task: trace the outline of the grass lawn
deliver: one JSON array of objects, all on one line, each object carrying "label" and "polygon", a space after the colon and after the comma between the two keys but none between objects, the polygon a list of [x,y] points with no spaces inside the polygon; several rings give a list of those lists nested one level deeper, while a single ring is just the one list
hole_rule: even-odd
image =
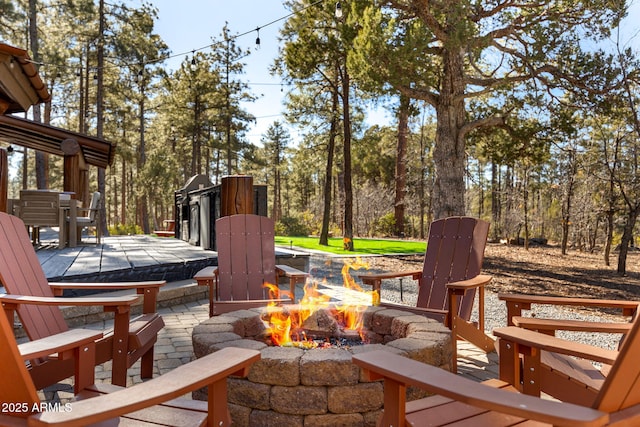
[{"label": "grass lawn", "polygon": [[292,246],[297,247],[334,253],[343,255],[392,254],[424,253],[426,248],[426,242],[404,240],[374,239],[364,239],[354,238],[354,245],[355,251],[351,252],[343,249],[343,238],[329,238],[329,246],[319,245],[319,237],[301,237],[275,236],[275,244],[278,246],[288,247]]}]

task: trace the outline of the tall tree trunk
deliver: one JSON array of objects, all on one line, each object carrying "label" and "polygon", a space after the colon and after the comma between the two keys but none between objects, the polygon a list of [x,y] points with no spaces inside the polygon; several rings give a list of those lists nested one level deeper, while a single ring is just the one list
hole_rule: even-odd
[{"label": "tall tree trunk", "polygon": [[605,213],[606,217],[606,222],[607,226],[606,235],[605,245],[603,253],[604,261],[606,266],[610,266],[610,256],[613,238],[614,220],[614,209],[610,209]]},{"label": "tall tree trunk", "polygon": [[[41,59],[39,51],[39,44],[37,22],[37,0],[29,0],[29,42],[33,59],[36,64],[40,63]],[[35,158],[36,185],[38,189],[49,189],[47,163],[47,154],[36,150]],[[35,104],[32,109],[33,118],[35,122],[42,123],[41,107],[40,104]]]},{"label": "tall tree trunk", "polygon": [[[104,45],[105,23],[105,4],[104,0],[100,0],[99,5],[99,30],[98,39],[97,62],[97,73],[98,79],[97,83],[96,106],[96,117],[97,138],[104,138],[104,107],[103,103],[104,89]],[[99,226],[103,236],[109,236],[105,207],[106,191],[105,168],[98,168],[98,190],[103,196],[100,201],[100,222]]]},{"label": "tall tree trunk", "polygon": [[[280,175],[279,164],[276,165],[274,172],[273,200],[273,204],[272,219],[276,222],[280,220],[282,215],[281,198],[281,190]],[[276,156],[277,160],[279,160],[279,156]]]},{"label": "tall tree trunk", "polygon": [[570,177],[569,181],[567,184],[567,192],[563,206],[562,213],[562,232],[561,251],[562,255],[566,255],[567,251],[568,239],[569,234],[570,214],[573,192],[573,177]]},{"label": "tall tree trunk", "polygon": [[200,121],[200,107],[199,96],[196,94],[194,105],[194,129],[192,137],[192,147],[191,170],[191,175],[200,174],[202,170],[201,167],[201,156],[200,133],[199,125]]},{"label": "tall tree trunk", "polygon": [[483,216],[484,212],[485,186],[484,188],[485,183],[484,178],[484,164],[478,160],[477,166],[478,164],[478,212],[477,214],[479,219]]},{"label": "tall tree trunk", "polygon": [[344,207],[344,249],[350,251],[354,251],[353,232],[353,202],[352,179],[351,148],[351,128],[349,99],[350,93],[350,85],[349,74],[346,67],[346,58],[344,64],[344,72],[342,78],[342,93],[343,115],[344,139],[343,151],[344,167],[344,188],[345,192]]},{"label": "tall tree trunk", "polygon": [[225,87],[226,93],[225,118],[226,136],[227,165],[227,174],[232,175],[232,151],[231,124],[231,117],[230,80],[230,40],[227,40],[225,64],[226,64],[226,83]]},{"label": "tall tree trunk", "polygon": [[567,178],[565,198],[562,208],[562,232],[561,251],[562,255],[566,255],[569,235],[569,227],[571,219],[572,200],[573,200],[576,169],[575,160],[573,151],[568,152],[569,171],[569,175]]},{"label": "tall tree trunk", "polygon": [[333,162],[335,148],[335,144],[338,122],[337,113],[338,115],[338,105],[339,101],[338,94],[335,90],[332,95],[332,118],[330,126],[329,138],[327,150],[327,160],[325,170],[325,179],[323,193],[323,197],[324,201],[323,206],[323,217],[319,243],[321,245],[328,246],[329,225],[331,221],[332,180],[333,178]]},{"label": "tall tree trunk", "polygon": [[[144,121],[146,107],[145,100],[145,80],[143,77],[141,85],[141,96],[139,104],[139,128],[140,137],[139,154],[138,173],[142,174],[145,168],[146,162],[146,143],[145,120]],[[144,234],[149,234],[151,230],[150,228],[148,200],[149,196],[149,189],[141,183],[139,183],[140,195],[140,203],[141,225]]]},{"label": "tall tree trunk", "polygon": [[419,235],[420,239],[425,239],[425,218],[426,212],[425,175],[427,171],[426,161],[425,132],[425,119],[424,121],[425,114],[423,110],[423,117],[421,125],[420,138],[420,175],[418,192],[419,196],[419,209],[420,213],[419,226]]},{"label": "tall tree trunk", "polygon": [[528,181],[529,177],[529,169],[525,168],[524,172],[523,189],[523,200],[524,222],[524,246],[525,250],[529,250],[529,185]]},{"label": "tall tree trunk", "polygon": [[433,218],[438,219],[451,216],[465,215],[465,189],[464,178],[465,156],[465,136],[462,131],[466,118],[464,99],[465,86],[463,73],[464,63],[462,53],[458,52],[445,51],[443,58],[443,70],[440,95],[435,106],[437,119],[436,138],[433,154],[435,169],[435,179],[433,191]]},{"label": "tall tree trunk", "polygon": [[491,169],[491,211],[493,236],[494,240],[498,239],[500,235],[500,207],[501,205],[500,201],[499,176],[499,170],[498,166],[495,161],[492,160]]},{"label": "tall tree trunk", "polygon": [[626,274],[626,261],[629,248],[633,242],[633,232],[638,216],[640,213],[640,205],[636,205],[634,206],[629,206],[625,225],[623,230],[623,234],[621,240],[618,260],[617,273],[622,276]]},{"label": "tall tree trunk", "polygon": [[394,205],[395,233],[397,236],[404,237],[405,198],[406,190],[406,155],[409,113],[411,99],[401,94],[398,115],[398,131],[396,155],[395,176],[395,196]]},{"label": "tall tree trunk", "polygon": [[121,202],[121,214],[120,223],[126,226],[127,222],[127,218],[126,205],[128,200],[127,185],[126,161],[124,157],[125,156],[121,156],[122,161],[121,180],[121,195],[122,193]]},{"label": "tall tree trunk", "polygon": [[[115,167],[112,166],[110,175],[112,176],[112,182],[111,186],[113,194],[113,198],[110,207],[106,209],[108,213],[109,217],[112,217],[117,220],[118,209],[119,203],[119,192],[116,174]],[[115,224],[119,223],[116,220]]]}]

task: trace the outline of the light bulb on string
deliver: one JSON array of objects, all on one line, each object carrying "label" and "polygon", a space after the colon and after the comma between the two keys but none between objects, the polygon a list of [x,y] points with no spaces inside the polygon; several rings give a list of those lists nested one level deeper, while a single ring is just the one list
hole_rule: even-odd
[{"label": "light bulb on string", "polygon": [[192,51],[191,68],[192,71],[195,71],[197,67],[197,63],[195,57],[195,51],[196,50]]},{"label": "light bulb on string", "polygon": [[343,12],[341,2],[338,1],[336,4],[335,9],[335,17],[338,19],[342,19],[343,15]]}]

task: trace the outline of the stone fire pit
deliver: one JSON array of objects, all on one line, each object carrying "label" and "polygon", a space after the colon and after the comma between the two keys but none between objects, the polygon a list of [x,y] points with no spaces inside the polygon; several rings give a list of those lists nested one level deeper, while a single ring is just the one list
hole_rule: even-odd
[{"label": "stone fire pit", "polygon": [[[262,360],[253,365],[247,378],[230,378],[228,397],[231,414],[235,426],[294,426],[298,427],[329,426],[374,426],[383,406],[382,382],[366,382],[359,369],[351,361],[352,354],[382,349],[449,370],[451,359],[451,331],[438,322],[406,311],[381,307],[368,307],[365,313],[364,322],[370,344],[353,345],[348,347],[303,349],[291,347],[274,347],[265,342],[265,327],[261,319],[261,309],[241,310],[208,319],[193,329],[193,348],[197,358],[230,346],[256,349],[261,351]],[[206,390],[201,390],[193,394],[194,399],[206,400]],[[422,397],[419,391],[413,389],[407,399]]]}]

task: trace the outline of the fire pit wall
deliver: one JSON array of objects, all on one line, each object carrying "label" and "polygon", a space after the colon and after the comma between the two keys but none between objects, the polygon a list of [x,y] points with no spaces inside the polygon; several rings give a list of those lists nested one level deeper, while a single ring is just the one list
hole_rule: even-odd
[{"label": "fire pit wall", "polygon": [[[228,398],[234,426],[297,426],[301,427],[326,426],[374,426],[383,408],[383,390],[381,381],[369,382],[351,361],[352,354],[381,349],[446,369],[450,369],[451,355],[451,331],[439,322],[405,311],[380,307],[368,307],[365,313],[364,322],[370,343],[338,348],[319,348],[303,350],[299,348],[270,346],[265,341],[265,327],[261,320],[261,309],[242,310],[210,318],[193,329],[194,354],[198,358],[229,346],[261,350],[261,360],[253,365],[247,378],[230,378],[228,382]],[[407,399],[411,400],[425,396],[420,390],[409,390]],[[206,388],[193,393],[193,399],[206,400]]]}]

